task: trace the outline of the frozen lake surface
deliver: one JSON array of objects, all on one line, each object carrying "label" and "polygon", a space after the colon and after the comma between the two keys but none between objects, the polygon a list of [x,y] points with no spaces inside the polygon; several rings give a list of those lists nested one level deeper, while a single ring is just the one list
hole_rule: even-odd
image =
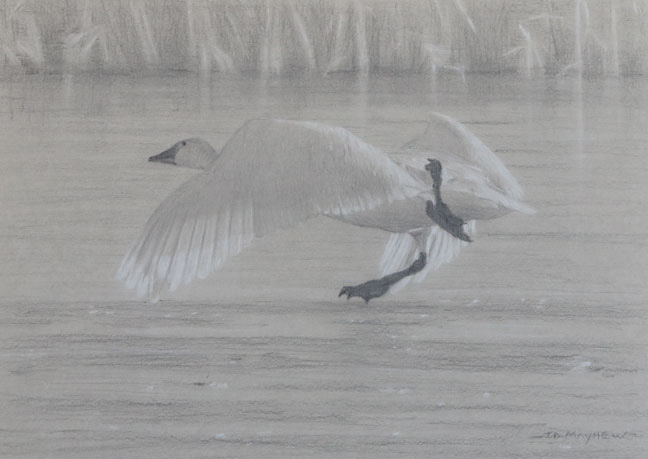
[{"label": "frozen lake surface", "polygon": [[[648,447],[647,285],[648,259],[648,79],[615,80],[540,79],[527,81],[501,75],[460,78],[332,76],[320,79],[199,78],[194,75],[172,74],[162,77],[68,77],[36,75],[4,80],[0,86],[0,210],[0,457],[51,458],[378,457],[500,458],[504,457],[641,458]],[[208,279],[183,287],[154,306],[140,301],[113,278],[122,256],[160,200],[195,172],[146,162],[148,158],[183,137],[200,136],[219,146],[248,118],[306,119],[342,126],[389,152],[423,130],[429,110],[444,112],[464,123],[497,152],[526,190],[527,201],[539,211],[535,216],[515,215],[479,224],[475,242],[424,282],[365,304],[336,298],[340,287],[375,278],[387,234],[320,218],[261,240]]]}]

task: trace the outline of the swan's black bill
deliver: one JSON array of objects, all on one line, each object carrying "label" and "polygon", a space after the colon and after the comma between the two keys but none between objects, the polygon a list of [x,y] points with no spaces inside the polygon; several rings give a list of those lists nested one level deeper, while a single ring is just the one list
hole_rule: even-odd
[{"label": "swan's black bill", "polygon": [[148,161],[153,162],[157,162],[176,165],[175,158],[177,150],[176,145],[170,148],[157,155],[152,156],[148,158]]}]

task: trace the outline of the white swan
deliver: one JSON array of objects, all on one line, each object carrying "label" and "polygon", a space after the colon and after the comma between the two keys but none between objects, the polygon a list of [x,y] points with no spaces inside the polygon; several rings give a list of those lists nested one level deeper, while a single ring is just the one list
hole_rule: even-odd
[{"label": "white swan", "polygon": [[184,139],[150,160],[204,170],[169,195],[152,214],[139,237],[125,256],[118,271],[118,278],[155,303],[164,289],[175,290],[178,286],[206,276],[249,245],[254,239],[318,215],[323,215],[359,226],[380,228],[392,233],[381,260],[383,274],[401,271],[354,287],[344,287],[340,293],[368,300],[405,285],[410,279],[421,280],[432,270],[452,259],[467,242],[440,228],[426,209],[441,209],[440,195],[434,192],[433,167],[427,158],[435,158],[443,180],[443,200],[459,224],[467,221],[467,234],[474,232],[474,220],[495,218],[513,211],[531,213],[532,209],[522,202],[523,193],[519,184],[493,152],[459,122],[440,114],[431,114],[427,130],[402,148],[393,159],[344,129],[310,122],[275,120],[252,120],[245,123],[218,153],[202,139]]}]

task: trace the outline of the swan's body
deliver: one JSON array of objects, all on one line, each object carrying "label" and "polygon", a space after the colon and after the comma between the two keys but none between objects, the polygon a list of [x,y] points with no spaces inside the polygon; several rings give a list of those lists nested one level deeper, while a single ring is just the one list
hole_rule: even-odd
[{"label": "swan's body", "polygon": [[[200,139],[183,140],[150,160],[188,166],[204,170],[172,193],[150,217],[141,235],[124,258],[117,275],[142,296],[155,300],[164,288],[171,290],[198,277],[203,278],[250,244],[253,239],[296,224],[314,216],[323,215],[359,226],[379,228],[392,233],[381,263],[384,273],[410,266],[397,286],[402,286],[413,277],[420,281],[431,270],[452,258],[465,243],[439,228],[426,212],[426,202],[434,203],[433,180],[424,167],[431,156],[443,163],[443,200],[459,218],[469,222],[469,233],[474,227],[474,220],[495,218],[512,211],[531,211],[522,201],[522,191],[518,183],[496,156],[461,124],[445,116],[433,114],[426,132],[406,145],[392,158],[343,129],[307,122],[275,120],[252,120],[244,124],[218,153]],[[423,268],[415,261],[420,254],[428,256]]]}]

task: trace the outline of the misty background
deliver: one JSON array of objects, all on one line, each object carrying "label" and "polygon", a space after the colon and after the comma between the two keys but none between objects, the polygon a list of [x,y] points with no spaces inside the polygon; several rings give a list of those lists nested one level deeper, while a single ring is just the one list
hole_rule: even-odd
[{"label": "misty background", "polygon": [[[640,459],[648,450],[648,313],[648,76],[648,1],[644,0],[380,0],[226,1],[144,0],[0,0],[0,456],[14,459],[269,458],[580,458]],[[200,136],[219,149],[248,118],[305,119],[342,127],[389,154],[424,131],[430,110],[456,118],[491,148],[519,181],[535,215],[512,215],[478,223],[474,242],[423,282],[365,303],[336,297],[341,287],[375,278],[388,233],[319,217],[260,239],[207,278],[184,286],[150,305],[114,278],[122,257],[160,202],[196,171],[146,161],[182,138]]]}]

